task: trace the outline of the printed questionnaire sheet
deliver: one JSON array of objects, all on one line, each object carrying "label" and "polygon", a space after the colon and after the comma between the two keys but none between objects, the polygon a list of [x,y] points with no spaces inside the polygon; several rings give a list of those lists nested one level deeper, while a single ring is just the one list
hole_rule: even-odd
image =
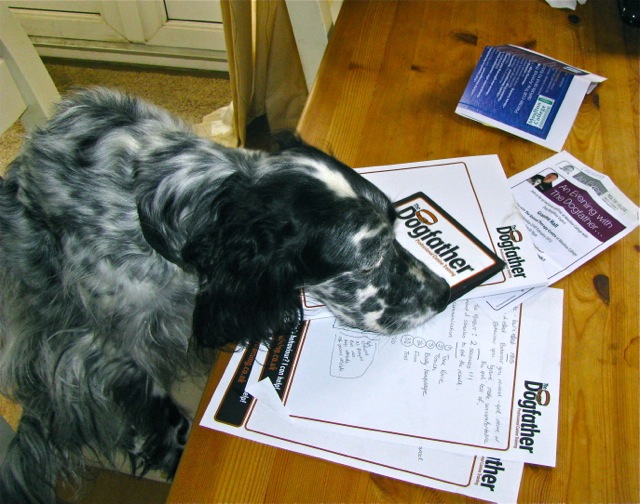
[{"label": "printed questionnaire sheet", "polygon": [[[562,291],[550,289],[518,310],[495,329],[492,321],[471,300],[456,301],[457,311],[441,314],[429,333],[420,331],[395,338],[356,333],[328,318],[307,322],[303,333],[277,339],[268,356],[250,348],[235,354],[203,417],[201,425],[246,438],[431,487],[500,502],[516,502],[523,460],[551,465],[555,462],[561,337]],[[435,433],[452,438],[436,443],[420,436],[376,435],[371,429],[371,422],[389,432],[399,430],[396,421],[414,414],[413,428],[421,429],[428,424],[435,424]],[[316,413],[334,423],[301,420],[296,414],[301,394],[322,405]],[[274,393],[278,407],[250,386],[258,380]],[[356,417],[353,428],[339,425],[345,414]],[[433,381],[425,391],[424,370],[429,369]],[[455,346],[464,351],[466,359],[455,361]],[[251,372],[259,365],[261,373]],[[247,389],[258,396],[257,402]],[[381,411],[381,419],[372,418]],[[456,433],[464,428],[473,431]],[[546,323],[535,322],[545,317]]]},{"label": "printed questionnaire sheet", "polygon": [[[250,368],[262,370],[267,362],[264,352],[256,347],[250,347],[233,356],[202,420],[200,425],[265,444],[301,453],[432,488],[448,491],[491,501],[509,503],[516,502],[524,463],[505,460],[495,457],[470,456],[430,450],[422,447],[357,437],[338,432],[327,436],[325,432],[304,426],[288,417],[278,395],[272,385],[259,387],[270,379],[255,382]],[[262,393],[257,401],[248,394],[247,390],[254,394]],[[281,407],[274,407],[273,398],[269,397],[269,390]]]},{"label": "printed questionnaire sheet", "polygon": [[298,452],[383,475],[433,488],[457,493],[490,501],[510,503],[516,502],[524,463],[502,459],[498,456],[465,455],[430,449],[426,447],[350,435],[348,430],[334,432],[330,435],[323,431],[306,426],[290,417],[281,402],[282,388],[277,392],[269,378],[256,381],[269,374],[269,369],[274,367],[273,356],[279,353],[282,357],[275,369],[295,367],[297,338],[288,338],[286,346],[282,340],[280,351],[267,353],[262,347],[252,346],[234,354],[202,419],[201,425],[237,436],[284,449]]},{"label": "printed questionnaire sheet", "polygon": [[[352,434],[377,439],[414,444],[466,454],[482,454],[550,466],[555,465],[562,319],[562,291],[546,288],[541,296],[503,313],[500,320],[494,320],[481,309],[478,300],[459,300],[422,326],[406,334],[390,337],[358,331],[341,325],[334,319],[310,321],[302,335],[295,372],[280,385],[286,388],[286,407],[291,416],[319,428],[334,431],[349,427]],[[278,375],[272,380],[278,386]]]}]

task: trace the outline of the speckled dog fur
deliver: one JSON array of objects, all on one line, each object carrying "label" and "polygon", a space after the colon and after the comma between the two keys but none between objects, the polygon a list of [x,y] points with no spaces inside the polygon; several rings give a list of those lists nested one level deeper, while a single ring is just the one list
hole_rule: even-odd
[{"label": "speckled dog fur", "polygon": [[0,470],[0,502],[55,502],[55,479],[83,474],[83,450],[91,450],[110,462],[118,450],[129,455],[134,473],[158,468],[173,476],[191,423],[167,392],[174,380],[191,370],[198,349],[252,341],[268,341],[279,332],[294,330],[301,318],[300,288],[306,289],[348,324],[383,333],[399,332],[422,323],[447,305],[448,285],[409,254],[394,240],[394,209],[387,197],[369,182],[333,158],[291,137],[277,154],[225,148],[194,135],[180,120],[135,98],[100,89],[80,91],[60,103],[52,120],[31,134],[0,186],[0,268],[1,392],[22,404],[24,411],[18,433]]}]

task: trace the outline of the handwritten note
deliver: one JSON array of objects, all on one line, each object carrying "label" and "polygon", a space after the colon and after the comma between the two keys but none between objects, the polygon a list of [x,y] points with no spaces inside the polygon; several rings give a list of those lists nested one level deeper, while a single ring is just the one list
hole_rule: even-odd
[{"label": "handwritten note", "polygon": [[377,334],[356,330],[346,327],[341,327],[336,323],[337,330],[335,334],[333,350],[331,358],[331,376],[341,378],[358,378],[364,375],[373,362],[378,346],[377,341],[381,336]]},{"label": "handwritten note", "polygon": [[[362,431],[361,435],[401,436],[416,443],[425,440],[460,444],[479,448],[508,449],[511,407],[522,315],[519,307],[506,313],[499,322],[487,317],[474,300],[463,300],[453,304],[442,314],[424,326],[410,333],[385,338],[352,330],[331,319],[313,321],[307,328],[299,364],[288,394],[287,406],[294,417],[321,423],[346,425]],[[313,394],[308,393],[306,383],[317,383]],[[455,418],[455,422],[443,422],[442,418]],[[318,363],[325,361],[325,370],[319,368]],[[390,422],[390,412],[398,412]],[[333,339],[333,345],[327,345],[327,339]]]}]

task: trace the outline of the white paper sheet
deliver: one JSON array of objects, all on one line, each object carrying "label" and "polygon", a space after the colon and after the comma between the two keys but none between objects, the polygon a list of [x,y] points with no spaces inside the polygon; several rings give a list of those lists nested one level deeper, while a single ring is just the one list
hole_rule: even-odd
[{"label": "white paper sheet", "polygon": [[568,9],[575,10],[578,3],[582,5],[586,4],[586,0],[545,0],[549,5],[555,8],[564,8]]},{"label": "white paper sheet", "polygon": [[[334,431],[350,427],[353,434],[377,439],[416,444],[466,454],[499,454],[504,458],[551,466],[555,465],[555,449],[562,321],[562,291],[546,290],[545,296],[504,313],[499,323],[488,317],[475,300],[459,301],[423,326],[404,335],[389,338],[344,327],[334,319],[312,321],[307,328],[294,377],[287,386],[286,407],[294,418],[313,423],[315,427]],[[535,451],[515,442],[522,424],[517,422],[519,398],[532,395],[526,389],[533,393],[554,396],[553,401],[533,414],[538,418],[539,433],[535,433]]]},{"label": "white paper sheet", "polygon": [[216,423],[212,428],[265,444],[312,456],[412,483],[495,502],[516,503],[523,470],[523,463],[494,457],[470,456],[432,450],[419,446],[381,441],[374,441],[337,432],[329,435],[325,432],[291,423],[266,406],[259,400],[252,411],[250,421],[242,428]]},{"label": "white paper sheet", "polygon": [[[590,168],[568,153],[564,151],[510,178],[509,184],[534,242],[545,272],[551,284],[561,279],[634,230],[639,222],[638,207],[617,188],[610,178]],[[508,305],[522,301],[539,293],[541,289],[528,289],[503,295],[492,296],[485,299],[487,309],[498,312]],[[551,174],[553,181],[544,183],[543,179]]]},{"label": "white paper sheet", "polygon": [[[562,315],[562,291],[547,289],[542,295],[518,308],[496,325],[473,300],[460,300],[418,331],[388,338],[343,327],[330,317],[309,322],[302,333],[278,339],[269,355],[251,349],[235,354],[204,415],[201,425],[264,443],[312,455],[414,483],[499,502],[515,502],[524,461],[554,466],[556,448]],[[266,383],[249,384],[259,379],[251,369],[258,364],[285,404],[280,409]],[[247,391],[247,387],[261,398],[256,401]]]}]

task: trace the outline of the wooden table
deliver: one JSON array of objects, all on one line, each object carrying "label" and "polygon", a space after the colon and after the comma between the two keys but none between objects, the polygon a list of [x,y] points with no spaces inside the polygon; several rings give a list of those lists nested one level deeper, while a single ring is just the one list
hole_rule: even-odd
[{"label": "wooden table", "polygon": [[[497,153],[509,176],[551,156],[552,151],[454,115],[454,108],[485,45],[517,44],[530,48],[609,78],[584,102],[565,148],[585,163],[609,175],[633,201],[638,202],[639,133],[638,128],[638,54],[640,30],[621,25],[615,0],[590,0],[574,12],[554,9],[541,0],[488,1],[346,1],[343,7],[299,127],[302,137],[354,167]],[[526,466],[520,491],[520,502],[616,503],[640,501],[638,482],[638,289],[638,233],[633,233],[555,285],[565,290],[563,351],[557,468]],[[262,502],[472,502],[468,499],[254,443],[194,426],[168,500],[173,503]],[[222,357],[211,375],[199,413],[199,420],[228,359]],[[600,274],[609,279],[609,293],[598,294],[593,281]]]}]

